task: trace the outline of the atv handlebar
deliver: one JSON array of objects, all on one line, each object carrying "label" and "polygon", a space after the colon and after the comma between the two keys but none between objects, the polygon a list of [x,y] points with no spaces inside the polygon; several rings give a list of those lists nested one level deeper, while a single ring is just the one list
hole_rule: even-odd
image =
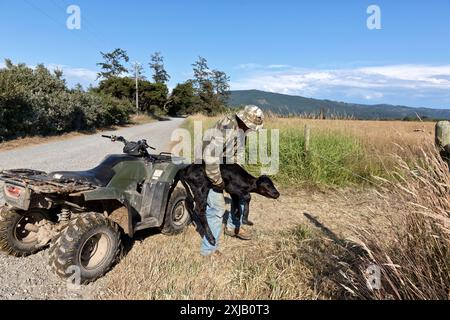
[{"label": "atv handlebar", "polygon": [[117,136],[113,135],[109,136],[110,135],[102,135],[102,137],[110,139],[112,142],[119,141],[125,143],[127,143],[126,139],[121,136]]},{"label": "atv handlebar", "polygon": [[112,142],[119,141],[123,143],[124,143],[124,147],[123,152],[132,155],[136,156],[139,155],[143,156],[147,156],[149,155],[146,149],[149,148],[149,149],[156,150],[155,148],[148,145],[146,140],[142,139],[136,142],[128,141],[123,137],[122,136],[108,135],[102,135],[102,137],[110,139]]},{"label": "atv handlebar", "polygon": [[157,149],[153,147],[148,145],[147,142],[147,140],[145,139],[141,139],[143,140],[140,140],[136,143],[140,144],[139,143],[143,145],[145,148],[149,148],[153,150],[155,150]]}]

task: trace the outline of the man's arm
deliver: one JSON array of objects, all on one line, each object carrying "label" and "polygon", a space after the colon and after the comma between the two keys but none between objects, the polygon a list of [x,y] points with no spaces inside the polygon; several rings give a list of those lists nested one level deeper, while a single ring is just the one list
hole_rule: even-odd
[{"label": "man's arm", "polygon": [[223,158],[224,139],[220,131],[213,136],[209,145],[205,149],[204,155],[206,175],[213,185],[222,189],[223,189],[223,181],[221,176],[220,167],[220,163],[222,156]]}]

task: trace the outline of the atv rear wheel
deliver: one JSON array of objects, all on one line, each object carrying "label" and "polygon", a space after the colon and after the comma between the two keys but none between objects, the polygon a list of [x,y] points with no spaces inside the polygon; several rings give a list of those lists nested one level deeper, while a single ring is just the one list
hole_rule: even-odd
[{"label": "atv rear wheel", "polygon": [[13,210],[11,210],[5,207],[0,207],[0,250],[5,252],[10,255],[18,257],[24,257],[35,253],[41,249],[38,245],[38,240],[37,233],[29,230],[26,225],[34,225],[45,218],[45,213],[39,209],[32,209],[21,214]]},{"label": "atv rear wheel", "polygon": [[186,190],[181,187],[175,187],[171,193],[170,198],[167,205],[164,224],[161,233],[168,235],[175,235],[180,233],[188,226],[191,221],[190,214],[187,208],[186,203]]},{"label": "atv rear wheel", "polygon": [[56,273],[63,278],[71,278],[79,276],[80,283],[85,284],[94,281],[102,276],[111,269],[118,259],[121,251],[121,233],[117,224],[109,219],[100,214],[90,212],[82,214],[70,221],[51,246],[50,253],[50,264]]}]

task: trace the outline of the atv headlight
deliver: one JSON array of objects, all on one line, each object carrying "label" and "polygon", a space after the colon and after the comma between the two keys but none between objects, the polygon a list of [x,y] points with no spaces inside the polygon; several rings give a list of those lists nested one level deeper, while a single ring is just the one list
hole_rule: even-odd
[{"label": "atv headlight", "polygon": [[23,188],[18,187],[11,185],[5,185],[5,194],[10,197],[17,198],[19,198],[23,190]]}]

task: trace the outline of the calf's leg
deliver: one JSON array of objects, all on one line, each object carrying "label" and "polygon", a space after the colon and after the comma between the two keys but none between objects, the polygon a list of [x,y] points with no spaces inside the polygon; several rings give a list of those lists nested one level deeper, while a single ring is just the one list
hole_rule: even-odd
[{"label": "calf's leg", "polygon": [[249,204],[252,196],[248,193],[244,193],[240,196],[236,194],[231,195],[232,199],[232,203],[230,215],[228,219],[227,225],[228,229],[239,228],[242,224],[251,225],[254,223],[248,220],[249,212]]},{"label": "calf's leg", "polygon": [[249,221],[248,216],[249,218],[249,206],[251,199],[251,195],[248,193],[242,196],[243,203],[242,222],[244,224],[249,225],[253,225],[253,222]]},{"label": "calf's leg", "polygon": [[239,228],[241,224],[241,206],[242,208],[240,196],[235,194],[230,194],[232,200],[230,213],[227,220],[227,228],[230,230],[237,228]]},{"label": "calf's leg", "polygon": [[204,236],[211,245],[214,246],[216,245],[216,241],[214,236],[208,223],[207,215],[208,213],[208,202],[209,194],[207,189],[202,188],[201,190],[196,190],[192,192],[194,192],[195,210],[197,213],[198,219],[204,233]]}]

